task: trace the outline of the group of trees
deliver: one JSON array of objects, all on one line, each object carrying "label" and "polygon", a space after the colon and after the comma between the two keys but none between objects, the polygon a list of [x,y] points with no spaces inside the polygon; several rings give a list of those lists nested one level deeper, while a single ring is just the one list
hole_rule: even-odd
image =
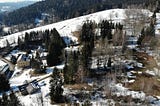
[{"label": "group of trees", "polygon": [[52,105],[54,103],[62,103],[63,101],[63,91],[64,91],[62,87],[63,85],[63,80],[61,72],[56,68],[55,67],[51,76],[50,85],[50,94],[49,92]]},{"label": "group of trees", "polygon": [[84,23],[82,27],[80,38],[80,43],[82,44],[82,48],[79,52],[79,50],[71,51],[66,51],[65,54],[65,59],[66,57],[65,61],[66,61],[65,67],[63,71],[64,77],[64,82],[67,84],[81,83],[83,82],[83,78],[87,73],[90,66],[89,67],[89,62],[92,55],[92,53],[94,46],[94,27],[95,23],[90,21],[88,21]]},{"label": "group of trees", "polygon": [[[80,38],[80,42],[82,45],[80,52],[73,52],[65,53],[66,61],[65,67],[63,71],[64,81],[64,83],[68,84],[72,84],[76,83],[77,77],[77,75],[82,75],[79,73],[83,73],[83,75],[85,75],[84,72],[88,72],[87,68],[88,69],[90,68],[90,64],[93,51],[94,51],[95,45],[96,40],[106,39],[108,40],[104,40],[104,42],[111,41],[108,43],[115,43],[115,36],[117,40],[117,42],[121,41],[121,39],[125,39],[123,36],[123,25],[119,23],[117,24],[113,24],[113,23],[106,20],[103,20],[101,23],[97,24],[91,21],[86,21],[83,25],[81,31]],[[63,47],[61,41],[58,36],[59,36],[58,32],[55,30],[53,30],[52,33],[54,36],[49,37],[52,39],[47,39],[50,41],[48,49],[50,54],[56,54],[54,55],[50,55],[50,57],[48,57],[48,59],[55,60],[55,58],[58,60],[60,60],[61,59],[57,57],[62,55],[62,51]],[[61,88],[62,84],[63,83],[57,83],[61,85],[61,86],[55,84],[56,86],[52,87],[51,92],[53,92],[55,93],[51,93],[54,94],[51,99],[54,101],[58,101],[56,99],[58,97],[59,98],[63,96],[61,95],[61,96],[56,93],[54,91],[63,93],[61,92],[63,91]],[[110,54],[106,54],[110,51],[109,50],[105,50],[107,51],[105,55],[109,56],[106,63],[107,63],[105,66],[107,65],[108,69],[111,69],[112,59]],[[144,29],[148,31],[147,33],[145,32],[149,36],[154,36],[153,25],[150,25],[150,28],[146,29]],[[100,39],[96,39],[95,32],[96,27],[98,29],[100,29]],[[60,61],[54,61],[56,62],[51,65],[57,65],[59,62]],[[57,87],[61,90],[60,91],[56,90],[57,88],[55,87]],[[142,31],[142,35],[144,35],[144,32],[145,31]],[[108,49],[106,48],[105,48],[105,44],[103,49]],[[97,55],[100,56],[101,56],[101,54]],[[114,33],[112,33],[113,31],[114,29]],[[55,95],[59,95],[57,97]],[[60,47],[61,49],[61,50],[59,49]],[[53,52],[56,51],[56,53]],[[56,41],[54,40],[57,39]],[[61,54],[61,55],[57,55],[60,54]],[[57,77],[56,75],[55,78]],[[58,44],[58,48],[57,46]]]},{"label": "group of trees", "polygon": [[[101,30],[100,37],[102,39],[103,39],[103,45],[105,41],[106,42],[108,42],[110,40],[112,43],[112,36],[113,38],[112,31],[114,29],[121,30],[123,29],[123,25],[119,24],[114,24],[106,20],[103,20],[101,23],[97,24],[91,21],[88,21],[83,24],[81,31],[80,38],[80,42],[82,45],[82,47],[80,51],[73,51],[75,52],[69,51],[69,53],[65,52],[66,64],[65,63],[64,74],[64,82],[67,84],[81,83],[83,81],[83,77],[88,74],[90,68],[91,62],[92,52],[94,51],[95,43],[96,40],[100,40],[101,39],[96,39],[95,32],[95,28],[99,29]],[[112,67],[110,66],[111,62],[111,58],[109,58],[108,67]],[[123,38],[119,35],[120,37],[118,38],[122,39]],[[105,40],[104,39],[108,39],[107,41]],[[108,48],[103,48],[106,49]]]},{"label": "group of trees", "polygon": [[66,55],[67,61],[64,68],[63,72],[64,76],[64,80],[66,84],[74,84],[76,81],[77,80],[75,76],[76,76],[78,70],[79,64],[79,54],[75,51],[67,54],[66,53],[67,57]]},{"label": "group of trees", "polygon": [[106,20],[104,20],[100,23],[101,35],[104,40],[107,36],[108,41],[109,40],[113,39],[112,38],[112,30],[114,27],[114,25],[108,21]]},{"label": "group of trees", "polygon": [[[120,24],[114,24],[104,20],[103,22],[97,25],[93,22],[89,21],[83,24],[80,37],[80,41],[82,45],[82,48],[80,52],[74,51],[75,52],[66,53],[65,55],[66,59],[67,57],[65,67],[63,71],[64,78],[64,82],[67,84],[72,84],[79,81],[79,82],[83,80],[82,79],[81,74],[84,75],[84,70],[86,73],[88,68],[89,70],[90,65],[89,63],[92,56],[92,52],[94,48],[95,38],[95,27],[96,27],[100,28],[101,32],[101,38],[103,39],[108,38],[106,39],[111,40],[113,37],[112,33],[112,29],[118,29],[122,30],[123,26]],[[63,50],[65,46],[65,44],[63,40],[60,36],[57,30],[55,28],[51,30],[47,30],[43,32],[36,32],[26,33],[24,40],[24,41],[21,40],[23,39],[18,38],[19,45],[20,47],[23,42],[24,44],[25,45],[29,45],[31,41],[43,40],[42,41],[42,43],[44,43],[47,50],[48,50],[47,63],[50,66],[52,66],[60,64],[63,60]],[[51,86],[50,90],[51,90],[50,94],[51,98],[51,101],[57,102],[61,102],[60,99],[61,101],[63,91],[62,86],[63,84],[62,77],[58,69],[55,68],[52,77],[51,82]],[[39,65],[40,62],[36,60],[39,60],[39,56],[37,56],[37,58],[31,60],[33,64],[31,65],[36,68],[40,68]],[[109,59],[108,65],[110,68],[111,59]]]},{"label": "group of trees", "polygon": [[50,40],[48,48],[49,55],[48,53],[47,58],[47,64],[50,66],[52,66],[60,64],[63,60],[64,56],[63,58],[63,49],[65,46],[65,42],[64,41],[60,36],[57,30],[54,28],[55,29],[51,30]]},{"label": "group of trees", "polygon": [[43,35],[41,31],[36,31],[38,32],[33,31],[29,33],[26,32],[25,35],[25,40],[28,41],[32,41],[41,40],[43,37]]},{"label": "group of trees", "polygon": [[0,92],[2,95],[2,97],[0,97],[0,106],[21,106],[21,105],[18,99],[14,93],[12,92],[8,95],[5,93],[10,90],[10,85],[8,79],[4,76],[6,75],[0,74]]},{"label": "group of trees", "polygon": [[[44,46],[45,48],[48,52],[47,58],[47,62],[48,66],[53,66],[61,63],[62,62],[64,57],[63,56],[63,48],[66,46],[64,41],[62,37],[59,35],[58,31],[54,28],[51,30],[45,30],[44,32],[40,31],[34,32],[36,31],[33,31],[29,33],[25,33],[25,37],[24,38],[22,37],[23,38],[18,37],[18,43],[19,49],[29,51],[29,50],[34,48],[35,47],[37,48],[38,45]],[[32,58],[31,61],[31,67],[37,70],[36,72],[37,74],[44,73],[45,71],[45,67],[42,67],[42,60],[41,60],[39,52],[37,50],[36,55],[36,57]]]},{"label": "group of trees", "polygon": [[90,23],[88,20],[87,22],[83,24],[80,38],[80,42],[81,42],[83,46],[81,52],[81,58],[82,64],[84,68],[84,69],[88,69],[89,67],[89,61],[92,54],[92,53],[94,46],[94,23],[90,21]]},{"label": "group of trees", "polygon": [[34,74],[45,74],[46,72],[46,66],[43,66],[42,59],[40,58],[40,54],[37,50],[36,52],[36,57],[32,57],[31,60],[30,59],[32,69],[34,69]]},{"label": "group of trees", "polygon": [[[31,44],[32,46],[36,44],[38,45],[40,43],[41,44],[45,41],[42,41],[46,39],[44,39],[45,37],[45,32],[39,31],[35,32],[37,31],[33,31],[29,33],[26,32],[25,35],[24,39],[23,37],[18,37],[18,43],[19,49],[23,50],[24,49],[28,49]],[[49,37],[49,34],[48,35]]]},{"label": "group of trees", "polygon": [[[115,38],[116,35],[113,35],[112,30],[115,29],[115,33],[120,32],[118,31],[122,31],[123,27],[123,25],[119,23],[115,23],[117,24],[107,21],[109,20],[103,20],[100,24],[99,22],[100,28],[101,36],[103,40],[106,38],[108,38],[106,39],[110,42],[109,43],[113,41],[110,41],[114,38]],[[119,35],[116,36],[121,36],[122,39],[122,37],[119,33]]]},{"label": "group of trees", "polygon": [[8,95],[5,94],[5,92],[2,96],[2,98],[0,98],[0,106],[22,106],[19,100],[13,92],[12,92]]},{"label": "group of trees", "polygon": [[141,45],[146,42],[151,41],[151,39],[155,37],[155,23],[156,15],[155,12],[151,18],[150,25],[146,27],[143,27],[141,31],[141,34],[140,35],[137,43],[140,45]]},{"label": "group of trees", "polygon": [[11,89],[10,88],[9,82],[4,74],[0,74],[0,92],[2,93],[7,91]]},{"label": "group of trees", "polygon": [[[26,33],[24,38],[18,38],[18,44],[20,49],[24,49],[28,50],[31,45],[31,49],[32,48],[35,46],[33,45],[44,44],[46,49],[47,50],[48,50],[47,60],[47,64],[50,66],[56,65],[62,62],[63,58],[63,48],[66,46],[64,41],[63,39],[55,28],[51,29],[53,30],[45,30],[43,33],[42,31],[36,32],[33,31],[29,33]],[[24,39],[24,42],[23,40]],[[34,63],[34,60],[33,61]]]}]

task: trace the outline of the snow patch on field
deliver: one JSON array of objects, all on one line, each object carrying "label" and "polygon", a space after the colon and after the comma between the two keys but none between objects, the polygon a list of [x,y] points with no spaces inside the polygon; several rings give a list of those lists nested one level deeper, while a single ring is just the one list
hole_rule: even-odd
[{"label": "snow patch on field", "polygon": [[160,35],[160,13],[157,13],[156,16],[156,20],[155,33],[156,35]]}]

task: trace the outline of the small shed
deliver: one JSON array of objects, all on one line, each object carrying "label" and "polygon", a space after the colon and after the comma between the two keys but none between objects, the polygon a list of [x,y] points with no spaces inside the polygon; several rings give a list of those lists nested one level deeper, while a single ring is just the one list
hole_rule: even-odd
[{"label": "small shed", "polygon": [[36,81],[32,81],[31,84],[30,82],[26,88],[27,92],[30,94],[37,92],[40,88]]}]

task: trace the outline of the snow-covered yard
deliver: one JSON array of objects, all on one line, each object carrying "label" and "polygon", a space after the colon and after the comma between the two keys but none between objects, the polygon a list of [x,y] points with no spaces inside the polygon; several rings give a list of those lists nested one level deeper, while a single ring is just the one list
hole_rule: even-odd
[{"label": "snow-covered yard", "polygon": [[44,80],[39,82],[40,87],[41,87],[40,91],[35,93],[31,95],[23,96],[19,96],[19,98],[22,104],[24,104],[26,106],[42,106],[40,105],[45,106],[51,106],[50,102],[49,91],[50,86],[49,81],[50,83],[50,78],[48,78]]}]

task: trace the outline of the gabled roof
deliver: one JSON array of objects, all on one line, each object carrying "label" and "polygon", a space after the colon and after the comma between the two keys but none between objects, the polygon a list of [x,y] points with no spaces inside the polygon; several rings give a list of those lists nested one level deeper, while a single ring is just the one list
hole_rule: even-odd
[{"label": "gabled roof", "polygon": [[0,73],[4,70],[7,65],[8,67],[8,64],[1,60],[0,61]]},{"label": "gabled roof", "polygon": [[17,61],[29,61],[30,60],[29,56],[28,56],[25,54],[21,54],[18,59]]}]

